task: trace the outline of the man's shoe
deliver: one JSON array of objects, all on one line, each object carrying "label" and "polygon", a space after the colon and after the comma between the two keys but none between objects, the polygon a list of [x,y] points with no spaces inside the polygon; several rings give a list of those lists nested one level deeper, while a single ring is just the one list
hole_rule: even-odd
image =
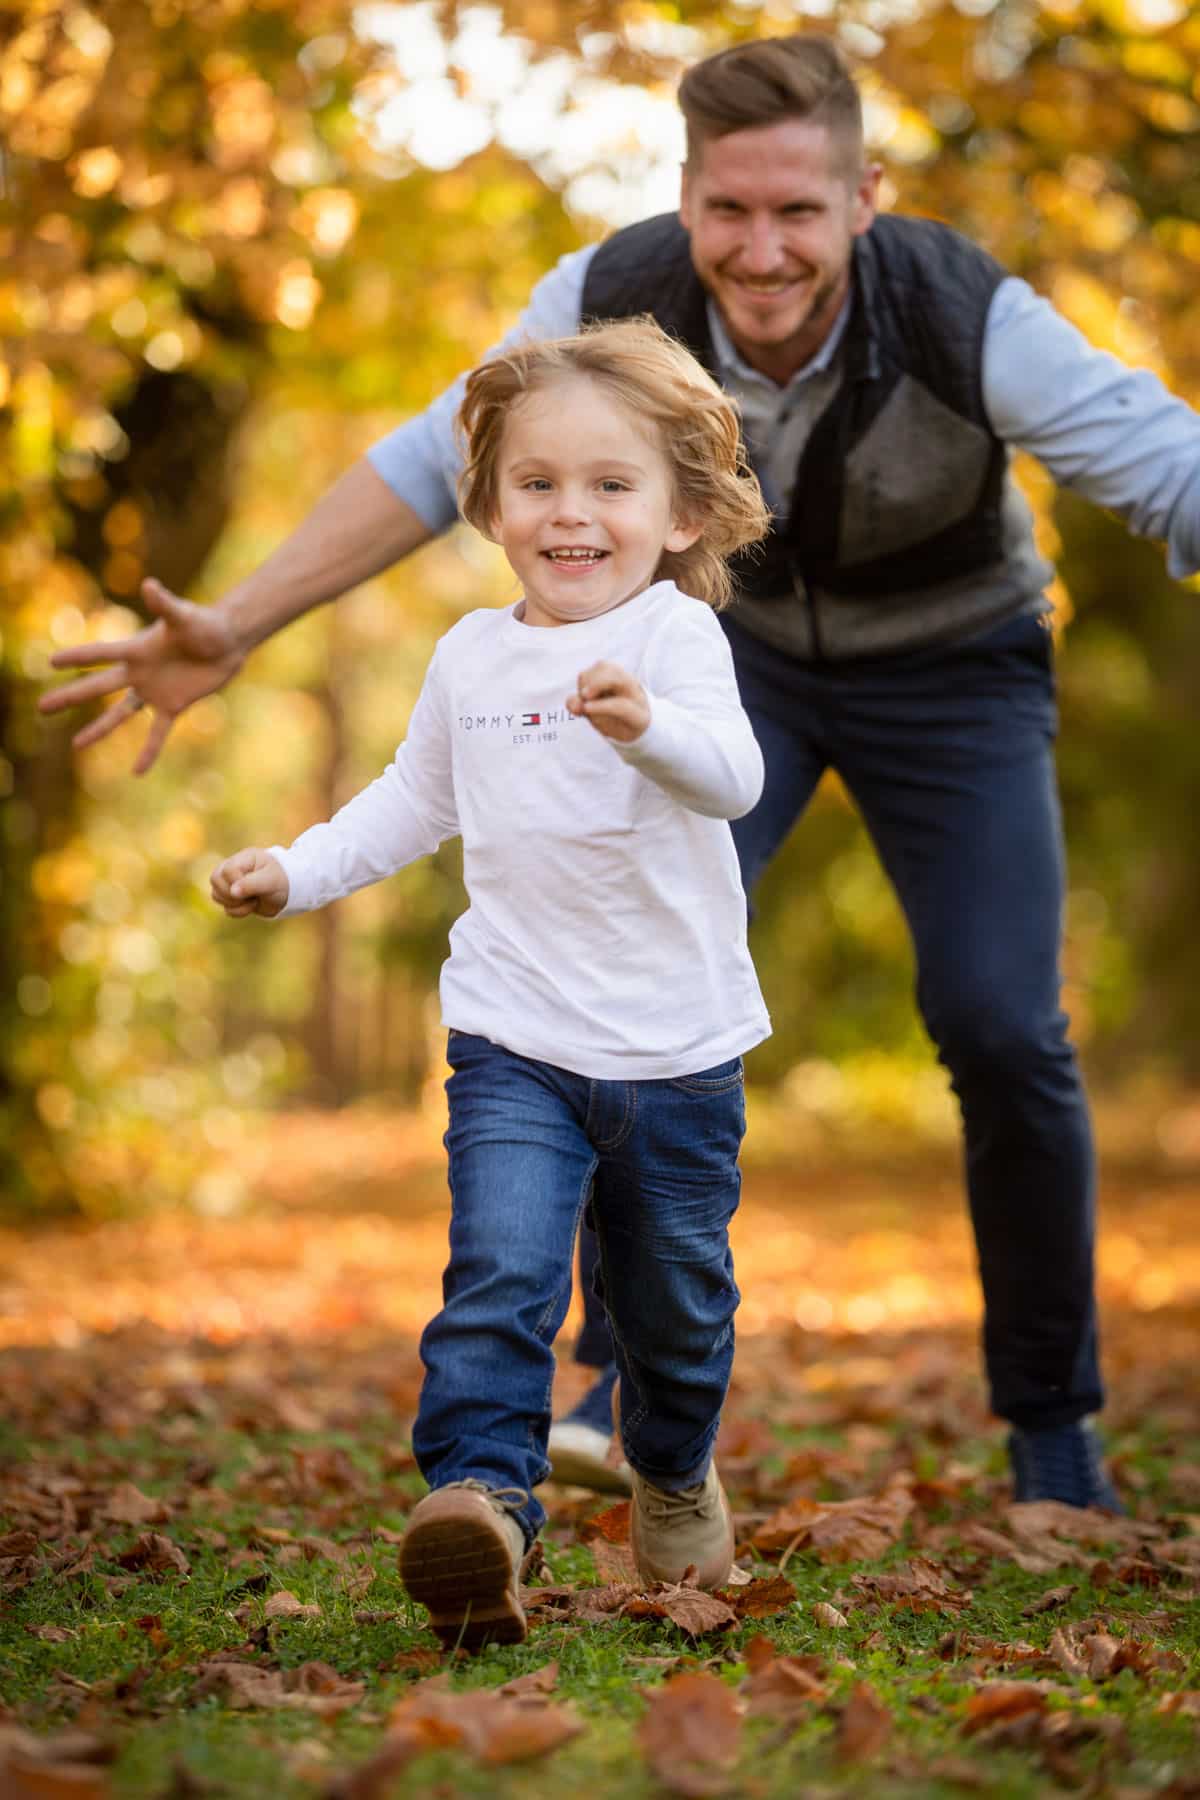
[{"label": "man's shoe", "polygon": [[1014,1428],[1007,1442],[1014,1480],[1014,1499],[1019,1502],[1052,1500],[1080,1508],[1093,1507],[1124,1515],[1126,1511],[1104,1467],[1100,1445],[1087,1420],[1036,1431]]},{"label": "man's shoe", "polygon": [[673,1493],[656,1487],[635,1473],[632,1479],[631,1543],[638,1572],[643,1581],[679,1582],[689,1567],[695,1567],[694,1585],[707,1590],[719,1588],[727,1581],[732,1567],[735,1544],[734,1528],[728,1502],[713,1463],[702,1483]]},{"label": "man's shoe", "polygon": [[478,1480],[469,1479],[439,1488],[423,1498],[413,1511],[399,1549],[400,1577],[410,1597],[428,1608],[430,1626],[445,1647],[475,1651],[488,1642],[519,1643],[527,1636],[527,1621],[519,1597],[519,1573],[526,1549],[524,1533],[511,1508],[528,1498],[518,1489],[495,1490]]},{"label": "man's shoe", "polygon": [[586,1487],[601,1493],[631,1493],[631,1471],[619,1452],[617,1370],[614,1363],[600,1370],[594,1383],[566,1416],[551,1425],[546,1449],[551,1463],[551,1480]]},{"label": "man's shoe", "polygon": [[551,1464],[551,1479],[557,1482],[585,1487],[601,1493],[630,1494],[631,1478],[628,1463],[612,1461],[613,1435],[569,1416],[552,1424],[549,1433],[547,1451]]}]

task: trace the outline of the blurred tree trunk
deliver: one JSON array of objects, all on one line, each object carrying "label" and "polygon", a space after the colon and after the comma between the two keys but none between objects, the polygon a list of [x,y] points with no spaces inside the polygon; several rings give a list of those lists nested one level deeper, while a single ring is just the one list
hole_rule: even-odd
[{"label": "blurred tree trunk", "polygon": [[[354,1069],[347,1066],[355,1033],[343,1029],[342,1011],[346,1004],[340,990],[342,951],[341,908],[327,905],[317,913],[318,957],[311,1002],[303,1033],[309,1058],[311,1096],[319,1105],[341,1105],[354,1083]],[[311,691],[323,711],[325,750],[317,785],[319,817],[329,819],[347,797],[349,742],[346,715],[349,651],[343,622],[330,609],[327,622],[327,649],[324,680]]]},{"label": "blurred tree trunk", "polygon": [[[230,509],[230,449],[250,396],[242,384],[207,386],[190,374],[147,371],[115,416],[130,445],[127,455],[76,487],[67,507],[73,529],[69,552],[101,586],[112,590],[117,575],[121,602],[136,607],[140,579],[151,572],[175,590],[189,588],[224,528]],[[49,981],[58,949],[46,926],[53,918],[35,897],[34,880],[37,858],[59,847],[75,833],[83,802],[70,741],[79,719],[43,723],[35,711],[36,685],[0,668],[0,742],[6,783],[12,791],[0,837],[0,955],[6,968]],[[28,1200],[31,1190],[57,1204],[70,1203],[36,1100],[14,1073],[18,1034],[38,1013],[38,993],[10,986],[3,999],[7,1041],[0,1056],[0,1103],[4,1125],[0,1172],[9,1201]],[[104,526],[120,506],[129,529],[117,567]],[[84,1020],[63,1022],[82,1030]]]}]

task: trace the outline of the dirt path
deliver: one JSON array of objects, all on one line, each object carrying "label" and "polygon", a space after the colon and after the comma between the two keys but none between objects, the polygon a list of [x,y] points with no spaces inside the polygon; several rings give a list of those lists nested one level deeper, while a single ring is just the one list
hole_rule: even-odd
[{"label": "dirt path", "polygon": [[[444,1170],[435,1122],[412,1115],[295,1115],[274,1120],[202,1196],[211,1212],[0,1234],[0,1345],[73,1349],[94,1336],[148,1325],[172,1338],[232,1344],[247,1340],[372,1342],[385,1338],[411,1343],[438,1303],[446,1230]],[[898,1349],[954,1357],[974,1368],[979,1301],[972,1251],[954,1168],[935,1164],[929,1168],[794,1170],[750,1166],[733,1237],[743,1304],[739,1324],[742,1369],[785,1346],[816,1384],[875,1369]],[[1188,1402],[1200,1353],[1200,1182],[1124,1175],[1107,1179],[1098,1263],[1115,1423],[1149,1403],[1179,1405],[1188,1430],[1200,1427],[1200,1401]]]}]

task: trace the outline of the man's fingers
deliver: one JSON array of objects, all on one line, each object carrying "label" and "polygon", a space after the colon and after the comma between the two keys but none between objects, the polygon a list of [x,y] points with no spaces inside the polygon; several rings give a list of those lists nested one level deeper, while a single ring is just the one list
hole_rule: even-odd
[{"label": "man's fingers", "polygon": [[[50,667],[57,669],[111,664],[123,660],[143,647],[145,640],[145,629],[137,634],[125,638],[72,646],[54,652],[50,658]],[[58,690],[58,695],[48,697],[61,699],[61,695],[72,690]]]},{"label": "man's fingers", "polygon": [[125,706],[120,701],[108,708],[97,718],[74,735],[71,741],[74,749],[83,750],[100,741],[135,717],[136,713]]},{"label": "man's fingers", "polygon": [[141,595],[146,605],[158,616],[169,619],[180,617],[190,603],[177,595],[156,578],[147,578],[141,585]]},{"label": "man's fingers", "polygon": [[50,694],[40,698],[39,706],[42,713],[52,713],[73,705],[84,704],[96,698],[105,696],[128,684],[131,677],[123,666],[118,668],[106,668],[72,682]]},{"label": "man's fingers", "polygon": [[142,776],[152,767],[164,745],[171,729],[173,722],[172,718],[158,711],[153,715],[150,728],[142,748],[133,765],[134,776]]}]

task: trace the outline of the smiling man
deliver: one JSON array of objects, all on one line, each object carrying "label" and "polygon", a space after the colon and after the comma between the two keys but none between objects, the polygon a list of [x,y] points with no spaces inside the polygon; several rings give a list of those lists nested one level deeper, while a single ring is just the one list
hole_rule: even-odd
[{"label": "smiling man", "polygon": [[[822,36],[788,36],[736,46],[696,65],[680,86],[689,142],[680,213],[644,221],[565,259],[538,285],[514,336],[571,334],[582,319],[650,314],[686,342],[739,404],[747,447],[775,517],[765,548],[739,563],[739,604],[726,622],[744,702],[765,755],[766,785],[758,807],[733,827],[747,891],[803,812],[825,768],[837,769],[861,810],[913,933],[919,1006],[963,1110],[968,1194],[985,1298],[984,1345],[993,1409],[1012,1426],[1009,1446],[1017,1498],[1117,1506],[1087,1419],[1102,1406],[1093,1292],[1093,1164],[1088,1112],[1058,993],[1064,869],[1052,746],[1056,725],[1046,565],[1034,545],[1029,512],[1008,474],[1011,448],[1037,455],[1057,479],[1124,517],[1134,532],[1165,539],[1175,577],[1200,570],[1200,420],[1154,378],[1097,351],[1046,302],[960,234],[930,220],[875,214],[879,170],[864,159],[859,93],[835,44]],[[213,608],[198,608],[149,582],[144,596],[157,621],[133,639],[56,655],[56,665],[105,665],[43,700],[47,712],[127,689],[75,742],[93,743],[149,704],[156,713],[136,768],[150,767],[179,711],[235,675],[249,650],[294,617],[364,580],[453,523],[459,458],[452,426],[461,383],[370,451],[267,562]],[[610,1377],[603,1375],[559,1439],[562,1472],[587,1473],[608,1439]],[[589,1318],[580,1360],[606,1361],[603,1319]]]}]

